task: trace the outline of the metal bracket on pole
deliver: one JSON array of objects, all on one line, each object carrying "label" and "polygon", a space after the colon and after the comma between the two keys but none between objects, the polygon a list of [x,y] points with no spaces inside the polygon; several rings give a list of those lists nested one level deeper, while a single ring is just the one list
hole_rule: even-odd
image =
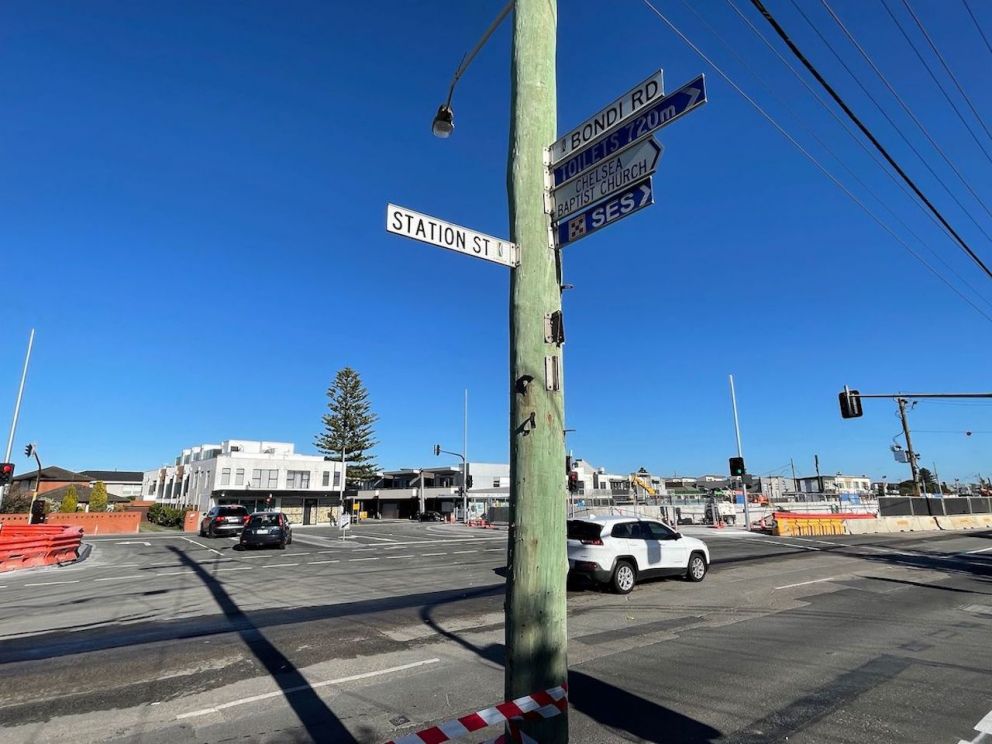
[{"label": "metal bracket on pole", "polygon": [[560,381],[559,358],[557,355],[546,355],[545,360],[546,390],[550,391],[556,391],[560,390]]},{"label": "metal bracket on pole", "polygon": [[544,179],[544,189],[543,193],[544,205],[544,211],[547,217],[548,248],[553,251],[560,250],[557,245],[555,230],[552,219],[553,215],[553,207],[552,192],[554,184],[551,167],[551,159],[552,151],[550,146],[543,149]]}]

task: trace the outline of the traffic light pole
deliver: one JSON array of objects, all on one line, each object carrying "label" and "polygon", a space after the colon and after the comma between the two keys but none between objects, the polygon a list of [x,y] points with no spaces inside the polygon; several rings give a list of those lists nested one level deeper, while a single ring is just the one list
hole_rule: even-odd
[{"label": "traffic light pole", "polygon": [[[35,333],[35,329],[31,328],[27,350],[24,362],[13,414],[11,426],[3,462],[9,463],[11,458],[13,443],[15,436],[26,379]],[[0,486],[0,504],[1,504],[9,486],[5,485]]]},{"label": "traffic light pole", "polygon": [[[733,374],[729,378],[737,445],[738,457],[743,458],[742,445],[738,415]],[[745,529],[750,530],[750,520],[749,507],[747,495],[747,485],[745,479],[745,474],[741,474],[741,481],[744,504],[744,511]],[[714,525],[719,517],[715,515]]]},{"label": "traffic light pole", "polygon": [[[505,693],[508,700],[567,683],[566,633],[566,505],[561,497],[564,450],[564,410],[559,346],[545,341],[545,315],[561,310],[561,278],[545,205],[546,174],[545,150],[556,139],[556,0],[516,0],[512,49],[511,129],[507,176],[509,203],[510,240],[519,247],[520,263],[510,274],[510,511],[505,636],[506,642]],[[568,740],[568,710],[554,717],[524,722],[522,731],[542,744],[565,744]],[[556,362],[559,370],[555,384],[545,375]]]}]

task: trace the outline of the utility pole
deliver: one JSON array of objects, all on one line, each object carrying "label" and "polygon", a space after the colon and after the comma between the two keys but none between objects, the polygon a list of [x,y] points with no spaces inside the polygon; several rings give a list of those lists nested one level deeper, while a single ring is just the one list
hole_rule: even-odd
[{"label": "utility pole", "polygon": [[[10,462],[11,458],[12,450],[26,379],[36,329],[32,328],[29,336],[29,340],[13,414],[11,426],[3,462]],[[0,502],[1,504],[9,486],[5,485],[0,490]]]},{"label": "utility pole", "polygon": [[463,442],[462,459],[463,463],[462,474],[462,489],[463,523],[467,525],[469,520],[467,506],[468,484],[468,466],[467,453],[468,431],[468,389],[466,388],[464,394],[464,411]]},{"label": "utility pole", "polygon": [[940,481],[938,472],[937,471],[937,467],[935,462],[933,462],[933,472],[936,485],[937,496],[943,497],[943,492]]},{"label": "utility pole", "polygon": [[[729,378],[731,396],[737,445],[738,457],[743,458],[741,438],[737,409],[735,389],[733,375],[731,374]],[[747,493],[747,486],[744,475],[741,475],[741,482],[744,505],[744,511],[745,529],[750,530],[750,520],[749,507]],[[714,527],[720,520],[719,514],[714,514]]]},{"label": "utility pole", "polygon": [[[505,693],[508,700],[567,683],[566,634],[566,505],[561,498],[564,456],[564,415],[560,347],[545,340],[545,316],[561,309],[560,257],[552,246],[549,214],[545,210],[545,191],[548,181],[545,163],[545,150],[556,138],[556,42],[557,0],[517,0],[515,7],[511,67],[511,126],[507,180],[508,184],[510,240],[519,247],[520,265],[511,273],[509,333],[511,378],[510,403],[510,513],[505,634],[506,644]],[[522,731],[543,744],[565,744],[569,740],[567,711],[551,718],[523,722]],[[545,372],[557,365],[557,384],[551,385]]]},{"label": "utility pole", "polygon": [[790,456],[790,463],[793,481],[793,489],[794,493],[798,491],[798,484],[794,462],[793,458]]},{"label": "utility pole", "polygon": [[914,495],[921,496],[920,481],[918,469],[917,458],[912,446],[910,432],[906,410],[907,399],[901,397],[897,399],[901,421],[906,442],[907,454],[912,474]]}]

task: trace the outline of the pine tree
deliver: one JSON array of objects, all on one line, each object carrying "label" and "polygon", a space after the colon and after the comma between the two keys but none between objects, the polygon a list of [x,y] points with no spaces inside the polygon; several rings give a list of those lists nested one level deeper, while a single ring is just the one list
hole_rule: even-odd
[{"label": "pine tree", "polygon": [[89,498],[89,510],[92,512],[104,512],[107,510],[108,494],[104,483],[99,481],[95,483]]},{"label": "pine tree", "polygon": [[367,392],[358,373],[348,366],[337,372],[335,379],[327,391],[329,413],[324,414],[322,418],[324,429],[315,439],[315,448],[339,462],[343,451],[348,464],[346,481],[364,481],[373,479],[378,468],[370,451],[377,443],[374,437],[374,425],[379,417],[372,411]]},{"label": "pine tree", "polygon": [[63,513],[76,513],[78,504],[76,488],[70,485],[67,489],[66,493],[61,502],[59,511]]}]

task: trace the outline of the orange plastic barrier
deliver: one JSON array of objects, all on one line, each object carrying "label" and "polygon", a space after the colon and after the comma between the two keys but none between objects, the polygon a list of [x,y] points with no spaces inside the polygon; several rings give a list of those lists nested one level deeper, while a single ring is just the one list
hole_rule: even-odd
[{"label": "orange plastic barrier", "polygon": [[774,512],[772,516],[774,520],[773,534],[783,536],[846,535],[845,520],[875,519],[875,515],[865,514]]},{"label": "orange plastic barrier", "polygon": [[77,559],[82,538],[83,530],[78,527],[54,525],[13,525],[5,524],[0,527],[0,572],[4,572],[24,568],[69,562]]}]

